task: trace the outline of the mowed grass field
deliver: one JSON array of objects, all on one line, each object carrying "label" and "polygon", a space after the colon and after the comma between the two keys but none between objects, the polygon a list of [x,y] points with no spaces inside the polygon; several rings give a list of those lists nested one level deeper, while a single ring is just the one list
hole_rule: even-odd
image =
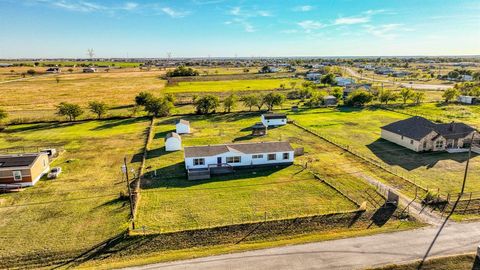
[{"label": "mowed grass field", "polygon": [[[416,153],[380,138],[381,131],[380,127],[396,121],[408,118],[409,116],[395,112],[371,108],[358,109],[342,108],[327,108],[307,110],[296,113],[290,113],[289,117],[303,126],[313,130],[341,144],[349,147],[363,155],[383,162],[391,166],[394,170],[419,184],[436,192],[439,187],[441,193],[458,192],[461,187],[467,154],[463,153],[454,154],[442,153]],[[471,161],[469,178],[466,187],[466,191],[480,191],[480,156],[474,155]],[[469,118],[469,121],[476,122],[475,118]],[[435,109],[430,115],[434,117]],[[432,106],[427,104],[421,106]]]},{"label": "mowed grass field", "polygon": [[14,263],[22,265],[33,261],[37,263],[74,257],[96,245],[128,229],[129,206],[127,201],[119,199],[120,192],[126,193],[126,183],[122,178],[121,168],[124,156],[128,157],[130,168],[138,169],[140,160],[131,158],[140,153],[144,143],[145,133],[149,123],[147,119],[139,118],[135,119],[56,124],[39,124],[10,126],[7,130],[0,133],[0,148],[25,147],[48,147],[54,145],[65,150],[50,166],[61,166],[63,171],[57,180],[41,180],[35,186],[18,193],[0,194],[0,258],[1,256],[0,268],[8,267]]},{"label": "mowed grass field", "polygon": [[[62,102],[76,103],[85,107],[91,101],[105,101],[115,112],[128,114],[126,107],[134,103],[134,98],[139,92],[144,91],[159,94],[160,90],[164,88],[165,82],[159,78],[165,72],[161,71],[136,71],[134,72],[92,73],[87,74],[81,73],[39,76],[31,79],[0,84],[0,91],[2,94],[0,101],[0,107],[6,110],[9,114],[10,119],[20,118],[49,119],[58,119],[55,115],[55,106]],[[58,84],[56,78],[60,78]]]},{"label": "mowed grass field", "polygon": [[298,85],[301,84],[302,80],[296,79],[260,79],[256,80],[237,80],[215,81],[210,81],[184,82],[180,82],[176,85],[166,87],[164,91],[170,93],[196,93],[198,94],[208,92],[227,92],[246,91],[250,91],[269,90],[280,89],[282,84],[287,90],[291,87],[290,84],[292,82],[297,82]]},{"label": "mowed grass field", "polygon": [[[150,146],[146,164],[146,178],[142,185],[140,205],[137,217],[137,224],[146,226],[151,232],[180,230],[264,220],[266,211],[268,220],[319,214],[355,209],[357,206],[316,178],[311,173],[315,173],[347,194],[358,204],[366,202],[369,208],[378,207],[383,203],[382,199],[374,189],[366,183],[358,172],[373,175],[376,170],[360,162],[340,149],[292,125],[271,129],[266,137],[251,137],[249,127],[259,120],[260,113],[237,113],[210,116],[189,116],[184,119],[191,120],[192,134],[182,136],[183,145],[186,146],[256,141],[289,141],[293,147],[304,147],[305,155],[295,158],[295,165],[285,168],[244,170],[233,174],[202,181],[187,181],[183,160],[183,151],[171,152],[164,151],[164,136],[169,132],[174,130],[175,117],[157,120],[155,127],[155,136]],[[308,162],[308,170],[301,167]]]}]

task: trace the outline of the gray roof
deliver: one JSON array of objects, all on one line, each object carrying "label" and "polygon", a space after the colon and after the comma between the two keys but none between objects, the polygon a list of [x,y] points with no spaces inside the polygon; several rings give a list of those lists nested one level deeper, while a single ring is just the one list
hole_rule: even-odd
[{"label": "gray roof", "polygon": [[176,124],[181,123],[182,124],[189,125],[189,121],[182,119],[181,119],[177,121]]},{"label": "gray roof", "polygon": [[293,149],[288,142],[258,142],[254,143],[242,143],[234,144],[212,145],[202,146],[184,147],[185,158],[215,156],[223,153],[230,152],[236,152],[246,154],[268,153],[283,152],[293,151]]},{"label": "gray roof", "polygon": [[0,168],[17,167],[30,167],[35,161],[40,154],[26,154],[18,155],[20,154],[16,154],[14,155],[1,155],[0,158]]},{"label": "gray roof", "polygon": [[266,129],[267,127],[261,122],[256,122],[258,123],[254,123],[256,124],[251,127],[254,129]]},{"label": "gray roof", "polygon": [[263,117],[266,119],[285,119],[286,117],[286,115],[285,114],[275,113],[269,113],[267,114],[263,114]]},{"label": "gray roof", "polygon": [[388,125],[382,127],[382,129],[419,141],[427,135],[433,131],[447,139],[451,139],[462,138],[470,134],[475,129],[467,125],[462,123],[438,124],[432,122],[422,117],[416,116],[410,118],[392,123]]},{"label": "gray roof", "polygon": [[173,137],[179,139],[181,139],[180,135],[174,132],[169,132],[171,133],[167,133],[165,139],[166,140]]}]

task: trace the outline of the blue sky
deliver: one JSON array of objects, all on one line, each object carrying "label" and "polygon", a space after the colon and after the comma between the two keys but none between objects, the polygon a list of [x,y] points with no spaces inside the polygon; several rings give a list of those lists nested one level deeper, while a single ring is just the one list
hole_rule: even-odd
[{"label": "blue sky", "polygon": [[165,57],[169,51],[175,57],[292,56],[359,56],[382,55],[463,55],[480,54],[480,0],[342,0],[292,1],[268,0],[261,1],[195,0],[169,1],[124,0],[0,0],[0,58],[41,57],[86,57],[86,49],[94,47],[97,57]]}]

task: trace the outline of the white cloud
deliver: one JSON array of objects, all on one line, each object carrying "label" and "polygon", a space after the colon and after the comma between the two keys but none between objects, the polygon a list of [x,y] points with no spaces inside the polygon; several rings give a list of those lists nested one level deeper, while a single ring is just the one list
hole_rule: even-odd
[{"label": "white cloud", "polygon": [[186,11],[178,11],[173,9],[169,7],[163,7],[165,8],[161,8],[161,11],[166,14],[173,18],[179,18],[187,16],[190,13]]},{"label": "white cloud", "polygon": [[124,4],[123,8],[124,10],[128,10],[128,11],[136,9],[139,5],[137,3],[133,2],[128,2]]},{"label": "white cloud", "polygon": [[312,6],[308,5],[302,5],[304,6],[300,6],[294,7],[294,9],[292,10],[299,12],[307,12],[312,10],[313,8]]},{"label": "white cloud", "polygon": [[317,21],[310,20],[307,20],[296,23],[305,30],[305,32],[309,33],[314,30],[319,29],[324,27],[325,26],[321,23]]},{"label": "white cloud", "polygon": [[366,23],[370,21],[370,17],[366,16],[362,17],[345,17],[337,18],[334,22],[335,25],[346,25],[359,24]]},{"label": "white cloud", "polygon": [[372,34],[374,36],[381,38],[390,40],[393,39],[399,35],[397,34],[401,31],[412,31],[412,29],[405,28],[404,29],[403,24],[395,24],[391,23],[393,24],[385,24],[376,26],[372,25],[365,25],[364,27],[368,33]]},{"label": "white cloud", "polygon": [[239,16],[241,13],[241,7],[235,7],[231,9],[229,13],[235,16]]}]

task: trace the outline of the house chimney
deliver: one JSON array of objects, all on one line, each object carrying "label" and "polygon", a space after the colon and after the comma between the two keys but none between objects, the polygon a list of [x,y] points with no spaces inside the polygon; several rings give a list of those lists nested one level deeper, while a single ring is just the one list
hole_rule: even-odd
[{"label": "house chimney", "polygon": [[449,128],[450,129],[448,130],[453,132],[454,130],[454,126],[455,122],[453,120],[450,124]]}]

